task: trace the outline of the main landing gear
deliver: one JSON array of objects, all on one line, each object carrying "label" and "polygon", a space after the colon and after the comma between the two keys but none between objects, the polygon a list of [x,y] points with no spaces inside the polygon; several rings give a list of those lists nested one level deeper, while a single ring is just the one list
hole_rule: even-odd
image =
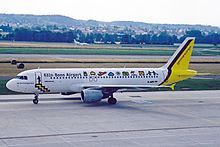
[{"label": "main landing gear", "polygon": [[39,100],[38,99],[39,94],[35,94],[34,97],[33,102],[34,104],[38,104]]},{"label": "main landing gear", "polygon": [[113,105],[117,103],[117,99],[113,97],[113,93],[110,97],[109,99],[108,97],[108,103]]}]

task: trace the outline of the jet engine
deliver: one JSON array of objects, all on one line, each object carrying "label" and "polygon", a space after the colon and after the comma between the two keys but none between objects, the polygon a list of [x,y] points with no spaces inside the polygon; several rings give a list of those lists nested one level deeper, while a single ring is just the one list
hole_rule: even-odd
[{"label": "jet engine", "polygon": [[86,90],[81,91],[81,100],[86,103],[89,103],[101,101],[102,98],[104,98],[103,92],[100,90],[92,90],[84,89]]}]

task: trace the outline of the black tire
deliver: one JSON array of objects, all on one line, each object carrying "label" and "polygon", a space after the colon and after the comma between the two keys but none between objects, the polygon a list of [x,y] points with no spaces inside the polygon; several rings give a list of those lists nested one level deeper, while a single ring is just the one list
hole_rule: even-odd
[{"label": "black tire", "polygon": [[23,63],[21,63],[17,65],[17,68],[20,69],[24,69],[24,67],[25,67]]},{"label": "black tire", "polygon": [[17,63],[17,61],[15,60],[11,60],[11,64],[14,65],[18,64]]},{"label": "black tire", "polygon": [[33,102],[34,104],[38,104],[39,100],[37,99],[33,99]]},{"label": "black tire", "polygon": [[113,105],[117,103],[117,99],[115,98],[109,98],[108,101],[108,103]]}]

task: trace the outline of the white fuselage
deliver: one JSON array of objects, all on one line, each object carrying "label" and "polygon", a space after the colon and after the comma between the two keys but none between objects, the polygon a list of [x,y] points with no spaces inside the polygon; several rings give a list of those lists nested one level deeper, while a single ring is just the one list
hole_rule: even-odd
[{"label": "white fuselage", "polygon": [[167,69],[159,68],[75,68],[77,69],[69,68],[59,69],[37,69],[29,70],[22,72],[15,78],[11,80],[7,84],[8,88],[18,92],[29,93],[66,93],[71,92],[75,93],[80,92],[84,89],[88,87],[96,86],[110,86],[114,87],[115,85],[129,88],[142,87],[142,88],[155,87],[159,85],[159,84],[163,82],[167,74]]}]

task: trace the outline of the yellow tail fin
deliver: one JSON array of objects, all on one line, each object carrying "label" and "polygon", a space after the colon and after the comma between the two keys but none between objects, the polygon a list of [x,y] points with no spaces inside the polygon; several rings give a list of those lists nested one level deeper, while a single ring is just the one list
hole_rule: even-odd
[{"label": "yellow tail fin", "polygon": [[172,69],[176,68],[175,69],[179,68],[184,69],[188,69],[189,65],[190,59],[192,52],[195,40],[195,38],[189,37],[184,40],[184,41],[179,47],[164,67],[168,69]]},{"label": "yellow tail fin", "polygon": [[164,68],[168,70],[168,71],[167,75],[165,79],[161,84],[162,85],[170,85],[177,82],[191,77],[196,75],[197,72],[193,70],[188,70],[191,56],[192,53],[195,40],[195,38],[191,37],[189,37],[184,40],[184,41],[179,47],[173,55],[163,67]]}]

